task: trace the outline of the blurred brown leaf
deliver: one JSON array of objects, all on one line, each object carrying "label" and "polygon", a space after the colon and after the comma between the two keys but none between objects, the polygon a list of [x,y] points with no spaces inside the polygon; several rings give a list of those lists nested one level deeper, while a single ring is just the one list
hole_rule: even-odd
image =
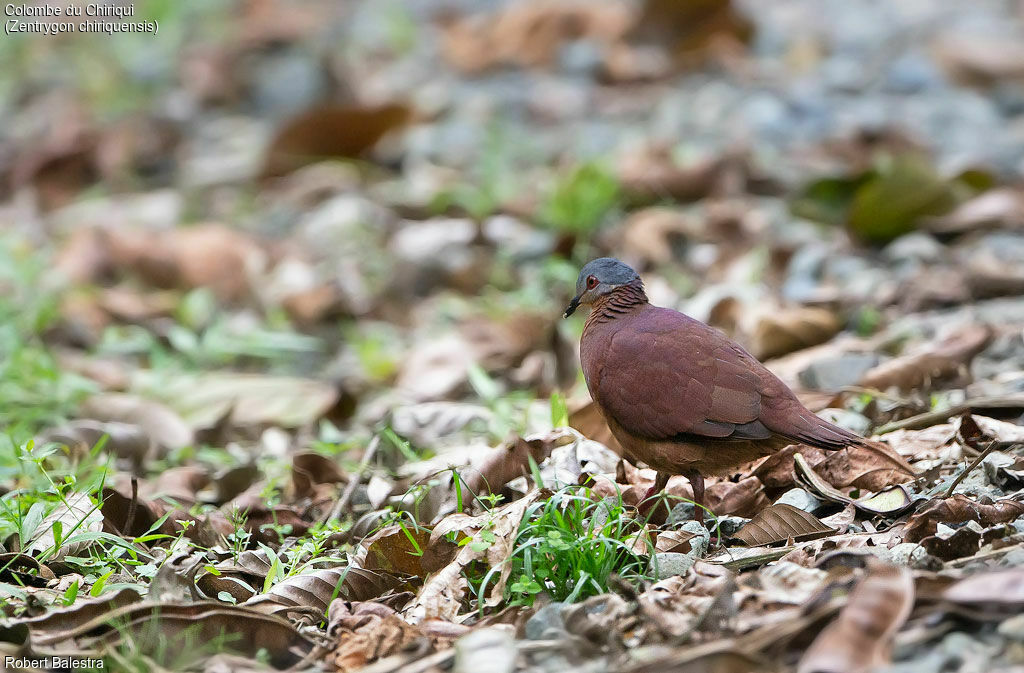
[{"label": "blurred brown leaf", "polygon": [[442,17],[442,55],[454,67],[464,72],[475,73],[502,66],[537,67],[551,65],[563,44],[576,39],[590,39],[606,45],[620,39],[630,25],[631,17],[627,4],[615,1],[594,4],[580,1],[552,2],[545,0],[531,0],[512,4],[494,14],[478,14]]},{"label": "blurred brown leaf", "polygon": [[589,398],[584,402],[582,401],[570,404],[569,426],[578,431],[584,436],[605,446],[621,456],[623,452],[621,446],[612,434],[606,422],[595,404]]},{"label": "blurred brown leaf", "polygon": [[939,61],[955,79],[967,84],[987,86],[1002,80],[1024,80],[1024,43],[1017,39],[988,36],[982,39],[972,35],[947,35],[939,39],[935,46]]},{"label": "blurred brown leaf", "polygon": [[283,124],[267,148],[261,173],[262,177],[275,177],[288,173],[308,164],[331,158],[359,158],[369,151],[387,134],[403,126],[411,120],[413,110],[405,104],[391,103],[377,106],[347,105],[325,105],[304,111]]},{"label": "blurred brown leaf", "polygon": [[[663,50],[672,66],[682,69],[699,67],[707,62],[741,52],[754,35],[755,24],[741,12],[731,0],[691,0],[687,2],[677,2],[673,0],[644,0],[638,17],[625,39],[632,49],[656,47]],[[660,73],[641,69],[637,72],[631,72],[627,62],[612,60],[608,65],[610,77],[614,80],[628,80]]]},{"label": "blurred brown leaf", "polygon": [[194,440],[193,431],[176,412],[169,407],[156,401],[129,394],[108,393],[90,396],[82,405],[80,414],[103,421],[113,421],[137,425],[162,451],[174,450],[192,445]]},{"label": "blurred brown leaf", "polygon": [[825,672],[866,673],[890,662],[893,637],[906,621],[914,605],[914,588],[913,575],[908,569],[890,565],[876,560],[869,560],[867,574],[852,591],[847,604],[837,618],[821,632],[803,656],[797,668],[798,673],[820,673]]},{"label": "blurred brown leaf", "polygon": [[825,342],[839,332],[841,326],[837,317],[832,311],[823,308],[807,307],[797,307],[781,310],[760,316],[755,326],[750,339],[750,351],[756,357],[762,360],[783,355],[807,347]]},{"label": "blurred brown leaf", "polygon": [[212,428],[230,413],[229,422],[235,426],[255,426],[267,424],[283,427],[299,427],[319,419],[331,409],[338,399],[338,390],[331,384],[315,379],[213,370],[195,374],[182,372],[178,374],[140,372],[135,382],[135,389],[146,397],[160,400],[176,411],[194,429]]},{"label": "blurred brown leaf", "polygon": [[928,344],[916,351],[883,363],[866,372],[860,381],[860,386],[882,390],[894,387],[904,391],[914,390],[953,376],[964,375],[973,358],[987,346],[992,339],[993,331],[989,325],[971,325],[953,332],[937,343]]}]

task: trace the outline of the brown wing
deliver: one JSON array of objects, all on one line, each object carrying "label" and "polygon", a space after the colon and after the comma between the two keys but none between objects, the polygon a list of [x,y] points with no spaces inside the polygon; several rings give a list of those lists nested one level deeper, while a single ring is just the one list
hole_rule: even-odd
[{"label": "brown wing", "polygon": [[653,308],[633,329],[622,330],[613,337],[607,350],[596,392],[602,407],[629,433],[651,440],[682,439],[688,436],[725,440],[768,439],[774,434],[760,420],[764,383],[759,371],[750,364],[751,357],[716,330],[674,311]]}]

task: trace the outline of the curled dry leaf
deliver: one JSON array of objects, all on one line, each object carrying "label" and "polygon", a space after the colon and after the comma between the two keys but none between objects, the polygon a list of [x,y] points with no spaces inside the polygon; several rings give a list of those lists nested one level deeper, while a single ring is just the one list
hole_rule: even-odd
[{"label": "curled dry leaf", "polygon": [[799,452],[793,456],[797,482],[804,486],[819,497],[834,502],[853,506],[859,510],[871,514],[894,515],[910,507],[913,502],[906,488],[902,485],[893,486],[855,500],[844,494],[827,483],[812,470]]},{"label": "curled dry leaf", "polygon": [[586,39],[606,44],[620,39],[629,27],[632,19],[629,6],[622,2],[592,3],[575,1],[554,3],[535,0],[527,2],[512,3],[498,13],[447,17],[444,22],[441,46],[444,58],[455,67],[465,72],[479,72],[499,66],[535,67],[549,64],[556,59],[563,44],[573,40]]},{"label": "curled dry leaf", "polygon": [[621,446],[612,434],[606,422],[595,404],[588,397],[587,401],[570,405],[569,426],[578,431],[584,436],[605,446],[622,456],[623,452]]},{"label": "curled dry leaf", "polygon": [[465,476],[465,483],[470,492],[476,494],[495,493],[511,480],[530,473],[530,457],[539,465],[550,456],[553,449],[571,443],[575,438],[574,433],[561,429],[557,429],[550,432],[534,435],[524,438],[517,436],[503,446],[491,452],[480,465],[467,468]]},{"label": "curled dry leaf", "polygon": [[328,607],[336,597],[351,601],[357,601],[374,599],[407,585],[406,579],[396,575],[347,566],[338,568],[324,568],[286,578],[276,584],[267,592],[250,598],[244,605],[269,614],[298,611],[321,615],[326,614]]},{"label": "curled dry leaf", "polygon": [[[658,532],[654,547],[657,552],[669,552],[687,554],[691,549],[691,540],[695,537],[695,533],[681,530],[670,530]],[[646,553],[648,549],[644,548],[638,553]]]},{"label": "curled dry leaf", "polygon": [[745,517],[752,517],[772,503],[764,493],[763,483],[755,476],[748,476],[736,482],[725,480],[719,481],[710,485],[705,492],[705,505],[719,516],[730,515]]},{"label": "curled dry leaf", "polygon": [[112,227],[101,230],[109,250],[111,267],[134,274],[153,286],[163,288],[210,288],[222,301],[233,302],[240,301],[251,294],[250,279],[266,268],[267,255],[262,245],[244,233],[221,224],[209,223],[163,231],[151,231]]},{"label": "curled dry leaf", "polygon": [[1010,611],[1018,612],[1024,608],[1024,568],[1016,567],[994,572],[981,572],[960,580],[943,591],[941,596],[944,600],[954,604],[984,609],[1000,608],[999,613],[1003,614]]},{"label": "curled dry leaf", "polygon": [[332,408],[339,398],[338,390],[329,383],[314,379],[221,371],[211,371],[200,374],[156,375],[140,373],[133,385],[143,394],[161,400],[179,413],[193,429],[212,428],[230,412],[231,423],[241,426],[274,425],[281,427],[299,427],[318,420]]},{"label": "curled dry leaf", "polygon": [[[59,560],[68,555],[77,555],[94,541],[75,539],[83,534],[100,532],[103,527],[103,514],[86,492],[72,493],[57,506],[53,512],[41,520],[36,528],[26,540],[22,541],[24,551],[30,553],[48,553],[48,560]],[[55,536],[55,524],[59,527],[61,537],[59,547]]]},{"label": "curled dry leaf", "polygon": [[326,105],[304,111],[283,124],[267,149],[261,174],[265,177],[279,176],[314,162],[335,158],[359,158],[369,151],[387,134],[405,125],[411,119],[412,111],[406,104],[391,103],[377,106],[347,105]]},{"label": "curled dry leaf", "polygon": [[777,503],[762,511],[740,529],[734,536],[750,547],[774,544],[791,539],[798,541],[812,540],[836,532],[809,513],[785,503]]},{"label": "curled dry leaf", "polygon": [[944,499],[933,499],[908,519],[904,532],[904,537],[907,542],[919,542],[926,538],[936,534],[938,523],[953,524],[974,521],[985,527],[1012,521],[1024,514],[1024,503],[1013,500],[1001,500],[989,505],[973,501],[961,494],[957,494],[952,497]]},{"label": "curled dry leaf", "polygon": [[861,386],[882,390],[894,387],[904,390],[912,390],[933,382],[962,374],[975,356],[985,348],[991,340],[994,331],[987,325],[972,325],[956,331],[937,343],[928,345],[918,351],[901,356],[877,366],[865,373],[860,382]]},{"label": "curled dry leaf", "polygon": [[[427,580],[414,601],[405,611],[405,620],[415,624],[430,618],[435,618],[454,621],[461,607],[467,585],[462,570],[473,561],[484,560],[492,568],[500,568],[497,578],[486,601],[486,605],[493,606],[500,602],[511,568],[506,562],[511,553],[520,524],[528,506],[541,495],[536,488],[524,497],[479,517],[469,517],[477,533],[485,527],[494,535],[494,541],[489,543],[481,538],[480,544],[470,543],[460,549],[454,560]],[[439,526],[434,529],[433,539],[438,536]]]},{"label": "curled dry leaf", "polygon": [[169,407],[156,401],[129,394],[108,393],[91,396],[82,405],[81,414],[102,421],[113,421],[138,425],[162,450],[172,450],[192,445],[194,438],[193,431],[178,414]]},{"label": "curled dry leaf", "polygon": [[314,486],[324,484],[338,484],[348,482],[348,478],[336,462],[321,454],[310,451],[300,451],[292,455],[292,484],[296,497],[314,497]]},{"label": "curled dry leaf", "polygon": [[326,657],[340,672],[356,671],[378,659],[390,656],[408,649],[423,635],[419,628],[409,624],[399,617],[393,609],[378,603],[358,603],[350,609],[344,600],[336,600],[331,603],[328,615],[328,633],[337,636],[338,643],[334,651]]},{"label": "curled dry leaf", "polygon": [[685,215],[679,211],[663,207],[651,207],[636,212],[630,215],[623,224],[623,229],[621,246],[623,259],[639,263],[638,268],[654,265],[662,265],[671,261],[675,250],[684,242],[694,227]]},{"label": "curled dry leaf", "polygon": [[124,588],[97,598],[81,598],[71,606],[55,609],[43,615],[18,622],[28,625],[33,636],[46,636],[79,630],[84,625],[95,623],[97,619],[110,612],[142,600],[142,596],[135,588]]},{"label": "curled dry leaf", "polygon": [[57,629],[38,634],[29,621],[34,651],[40,654],[74,653],[97,656],[108,648],[116,648],[130,643],[134,653],[154,654],[163,642],[209,642],[226,639],[232,650],[254,659],[260,650],[268,654],[271,665],[283,669],[299,662],[313,650],[314,644],[298,631],[297,627],[281,617],[265,614],[249,608],[206,601],[187,603],[165,602],[146,602],[107,607],[87,621],[60,622]]},{"label": "curled dry leaf", "polygon": [[135,424],[112,421],[105,422],[91,419],[79,419],[62,426],[48,430],[37,438],[37,444],[44,445],[51,442],[65,446],[72,456],[83,457],[105,437],[105,448],[118,457],[131,462],[132,466],[140,467],[147,456],[151,453],[152,443],[151,439],[141,427]]},{"label": "curled dry leaf", "polygon": [[366,548],[366,558],[363,566],[368,570],[400,573],[412,576],[424,577],[426,572],[422,562],[431,543],[431,531],[425,528],[402,525],[392,525],[382,529],[360,543]]},{"label": "curled dry leaf", "polygon": [[913,607],[915,594],[913,576],[908,569],[883,563],[872,559],[868,565],[868,573],[852,591],[847,604],[837,618],[822,631],[804,655],[797,668],[798,673],[865,673],[889,662],[893,637],[906,621]]}]

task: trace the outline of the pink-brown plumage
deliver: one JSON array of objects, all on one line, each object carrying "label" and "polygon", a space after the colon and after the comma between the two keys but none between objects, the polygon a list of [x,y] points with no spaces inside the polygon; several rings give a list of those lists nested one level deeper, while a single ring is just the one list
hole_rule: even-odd
[{"label": "pink-brown plumage", "polygon": [[[801,443],[833,451],[850,445],[878,448],[872,443],[809,412],[788,387],[744,349],[717,330],[679,312],[649,304],[638,275],[616,260],[602,259],[585,266],[577,289],[581,289],[567,313],[583,302],[593,306],[583,332],[580,349],[582,367],[591,396],[630,461],[645,463],[660,472],[659,483],[663,485],[669,474],[686,474],[693,483],[696,501],[703,492],[702,475],[721,475],[750,460],[765,456],[789,444]],[[600,262],[624,275],[615,279],[632,278],[624,283],[602,282]],[[596,276],[586,271],[594,267]]]}]

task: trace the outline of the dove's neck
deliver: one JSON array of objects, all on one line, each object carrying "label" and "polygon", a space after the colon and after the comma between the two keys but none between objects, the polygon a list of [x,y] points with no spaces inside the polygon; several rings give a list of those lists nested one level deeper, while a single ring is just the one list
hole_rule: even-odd
[{"label": "dove's neck", "polygon": [[644,291],[643,284],[640,279],[636,279],[603,296],[592,304],[592,309],[587,321],[589,323],[597,323],[609,321],[636,310],[638,306],[648,305],[648,299]]}]

